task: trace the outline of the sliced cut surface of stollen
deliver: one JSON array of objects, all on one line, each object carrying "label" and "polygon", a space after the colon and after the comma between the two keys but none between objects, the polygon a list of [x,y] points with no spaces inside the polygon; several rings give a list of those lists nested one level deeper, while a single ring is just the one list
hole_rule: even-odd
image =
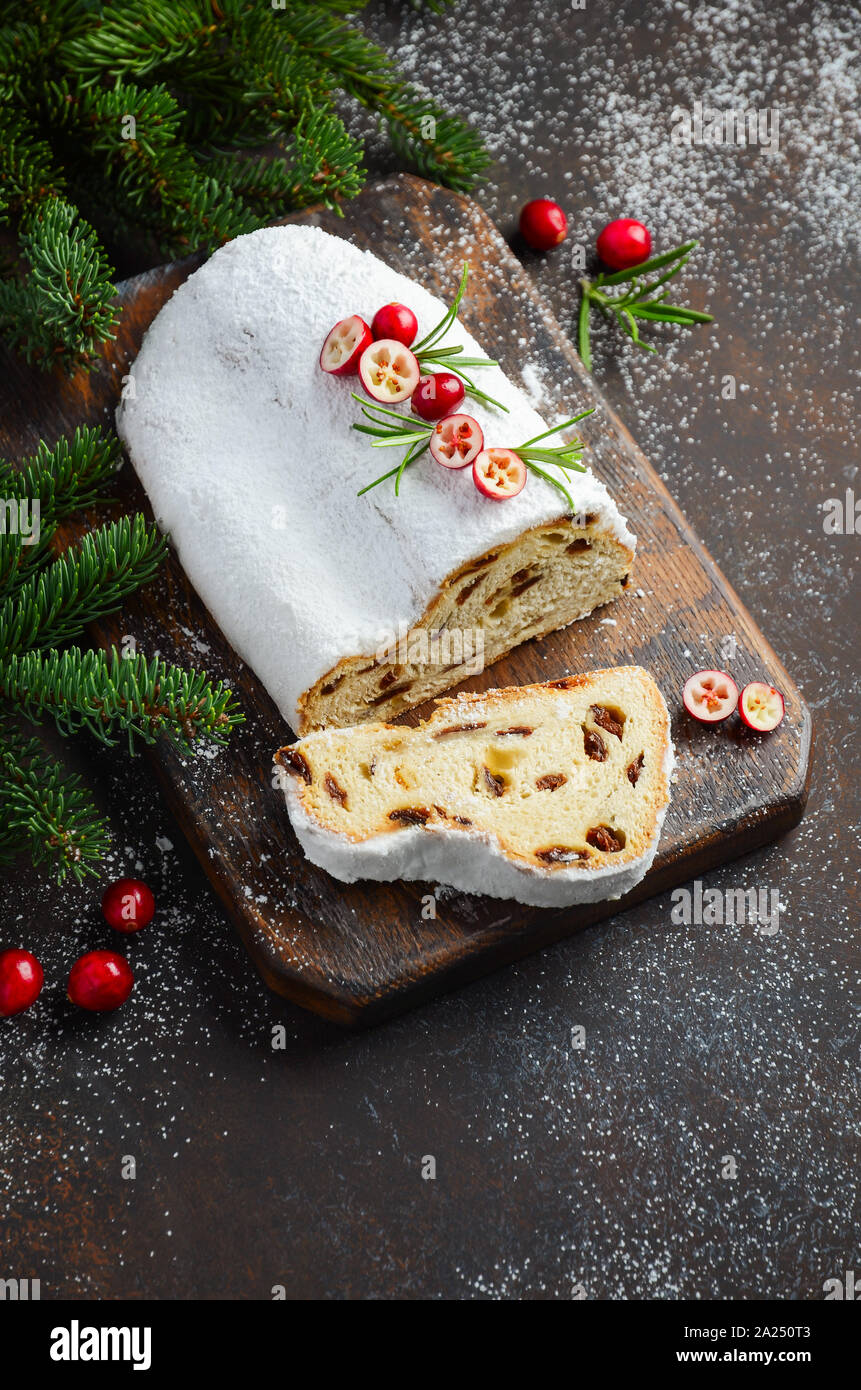
[{"label": "sliced cut surface of stollen", "polygon": [[539,906],[564,906],[622,896],[642,878],[654,859],[669,798],[673,753],[667,707],[653,679],[642,667],[630,666],[438,701],[434,713],[416,728],[379,723],[315,732],[274,755],[292,824],[308,859],[342,881],[420,879]]},{"label": "sliced cut surface of stollen", "polygon": [[[520,495],[502,503],[486,499],[472,485],[470,472],[439,467],[427,454],[407,471],[397,498],[391,481],[358,498],[357,491],[391,465],[393,451],[376,449],[350,426],[362,417],[350,389],[361,390],[357,378],[330,376],[319,367],[321,345],[335,322],[355,312],[370,321],[379,306],[395,299],[414,309],[422,336],[440,320],[447,305],[373,255],[313,226],[267,228],[228,243],[178,289],[148,330],[117,413],[117,426],[162,527],[169,532],[186,573],[240,657],[255,671],[295,731],[391,716],[457,683],[467,674],[475,646],[438,662],[405,663],[384,654],[394,638],[417,627],[482,633],[485,665],[519,642],[570,622],[622,593],[636,543],[605,487],[589,472],[564,478],[577,512],[569,516],[561,492],[532,474]],[[499,368],[482,369],[480,387],[508,407],[508,415],[468,399],[490,445],[523,443],[549,427]],[[444,340],[471,355],[497,356],[498,344],[479,345],[457,321]]]}]

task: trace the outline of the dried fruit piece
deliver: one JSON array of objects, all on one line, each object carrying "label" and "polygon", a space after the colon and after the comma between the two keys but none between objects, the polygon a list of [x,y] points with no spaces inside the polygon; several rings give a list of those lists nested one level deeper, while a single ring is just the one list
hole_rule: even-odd
[{"label": "dried fruit piece", "polygon": [[536,780],[535,785],[537,789],[554,791],[559,787],[567,782],[566,775],[561,774],[546,774]]},{"label": "dried fruit piece", "polygon": [[433,459],[442,466],[449,469],[459,469],[469,466],[484,446],[484,437],[480,425],[472,416],[461,413],[448,415],[437,424],[430,439],[429,448]]},{"label": "dried fruit piece", "polygon": [[507,728],[496,731],[493,737],[504,737],[513,736],[528,737],[534,732],[533,728],[529,726],[512,726]]},{"label": "dried fruit piece", "polygon": [[512,589],[511,594],[512,598],[517,598],[540,581],[543,577],[540,572],[539,574],[525,580],[518,584]]},{"label": "dried fruit piece", "polygon": [[619,852],[624,846],[624,836],[607,825],[600,825],[589,830],[586,836],[587,843],[603,852],[610,853]]},{"label": "dried fruit piece", "polygon": [[574,540],[566,547],[566,554],[574,554],[584,552],[591,549],[591,543],[582,537]]},{"label": "dried fruit piece", "polygon": [[411,689],[412,685],[412,681],[407,681],[398,685],[392,686],[381,694],[377,696],[369,702],[373,706],[377,706],[386,702],[390,699]]},{"label": "dried fruit piece", "polygon": [[719,722],[727,718],[736,708],[739,696],[738,688],[731,676],[721,670],[700,670],[687,679],[683,691],[683,701],[687,712],[700,722]]},{"label": "dried fruit piece", "polygon": [[456,602],[458,606],[462,606],[471,593],[483,582],[485,575],[479,574],[466,585],[457,596]]},{"label": "dried fruit piece", "polygon": [[357,315],[351,315],[337,323],[327,336],[320,354],[320,367],[327,373],[341,376],[357,373],[363,352],[373,343],[373,335],[367,323]]},{"label": "dried fruit piece", "polygon": [[775,688],[761,682],[752,682],[744,687],[739,698],[738,708],[742,720],[746,726],[758,732],[771,732],[782,722],[785,712],[785,704],[782,694]]},{"label": "dried fruit piece", "polygon": [[308,764],[303,754],[296,749],[288,747],[281,752],[281,761],[294,773],[301,776],[309,786],[312,782],[312,775]]},{"label": "dried fruit piece", "polygon": [[504,778],[495,774],[485,765],[483,771],[484,780],[486,785],[492,794],[497,797],[501,797],[504,793],[506,784]]},{"label": "dried fruit piece", "polygon": [[336,801],[345,809],[347,809],[347,793],[339,784],[331,773],[327,773],[325,778],[324,785],[329,796]]},{"label": "dried fruit piece", "polygon": [[481,729],[486,727],[486,721],[481,722],[465,723],[448,726],[434,733],[432,738],[437,739],[453,734],[461,732]]},{"label": "dried fruit piece", "polygon": [[642,751],[636,759],[631,762],[626,770],[626,775],[629,781],[632,785],[636,785],[638,781],[644,765],[644,754]]},{"label": "dried fruit piece", "polygon": [[389,813],[388,819],[392,822],[406,824],[425,825],[431,814],[430,810],[420,807],[395,809]]},{"label": "dried fruit piece", "polygon": [[550,864],[557,863],[570,863],[587,860],[589,856],[587,852],[564,846],[552,846],[544,849],[534,851],[534,857],[542,862]]},{"label": "dried fruit piece", "polygon": [[593,721],[606,731],[621,740],[623,735],[624,715],[618,710],[614,711],[605,706],[597,705],[590,705],[590,711]]},{"label": "dried fruit piece", "polygon": [[608,755],[607,747],[599,732],[583,727],[584,742],[584,749],[588,757],[595,761],[602,762],[606,760]]}]

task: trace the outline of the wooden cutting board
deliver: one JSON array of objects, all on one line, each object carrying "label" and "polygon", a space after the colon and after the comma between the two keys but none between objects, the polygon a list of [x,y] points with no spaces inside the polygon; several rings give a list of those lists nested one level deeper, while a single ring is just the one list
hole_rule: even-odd
[{"label": "wooden cutting board", "polygon": [[[472,268],[462,319],[515,381],[529,362],[527,386],[539,410],[574,414],[595,403],[599,409],[581,427],[589,462],[610,489],[640,540],[631,587],[618,602],[565,630],[523,646],[459,690],[476,690],[549,679],[598,667],[635,662],[650,669],[668,700],[679,761],[673,798],[655,863],[644,881],[623,900],[554,912],[442,890],[430,918],[425,884],[340,884],[304,860],[271,777],[271,756],[291,735],[262,686],[235,656],[173,557],[159,581],[93,634],[105,645],[133,636],[141,652],[200,667],[231,684],[248,718],[223,753],[184,760],[165,745],[147,752],[170,805],[269,987],[331,1020],[349,1024],[376,1021],[675,886],[779,836],[800,820],[807,797],[812,736],[811,716],[792,680],[624,427],[604,403],[565,334],[486,215],[474,202],[406,175],[367,188],[338,218],[326,212],[300,216],[377,253],[448,301],[466,257]],[[15,459],[83,422],[111,423],[122,379],[157,311],[201,260],[197,258],[128,280],[119,287],[124,310],[118,338],[102,370],[70,381],[44,377],[5,353],[0,454]],[[726,665],[739,683],[762,678],[785,692],[786,720],[769,738],[750,734],[736,718],[715,730],[695,724],[680,707],[680,688],[693,669]],[[130,466],[118,481],[123,505],[150,511]]]}]

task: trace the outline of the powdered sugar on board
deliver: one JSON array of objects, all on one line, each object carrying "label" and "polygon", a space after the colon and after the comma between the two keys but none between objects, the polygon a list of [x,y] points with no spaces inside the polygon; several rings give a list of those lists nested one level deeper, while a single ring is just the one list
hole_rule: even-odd
[{"label": "powdered sugar on board", "polygon": [[[375,450],[350,426],[362,418],[351,394],[358,381],[330,376],[319,369],[320,346],[335,321],[357,310],[369,320],[377,307],[394,299],[411,304],[423,336],[444,316],[445,304],[365,251],[311,226],[269,228],[229,243],[179,289],[150,327],[132,371],[134,386],[117,411],[117,425],[162,526],[169,532],[186,572],[238,654],[256,671],[284,716],[295,727],[300,696],[343,657],[373,653],[420,618],[446,576],[464,562],[566,511],[560,491],[533,475],[520,495],[501,504],[481,498],[467,473],[440,468],[426,457],[411,467],[396,498],[392,480],[359,498],[357,491],[392,465],[392,451]],[[548,427],[502,370],[481,368],[481,388],[508,407],[508,415],[467,398],[489,444],[520,444]],[[625,545],[635,543],[606,489],[591,473],[573,473],[564,481],[579,512],[594,512]],[[444,343],[463,343],[467,355],[488,355],[458,322]]]}]

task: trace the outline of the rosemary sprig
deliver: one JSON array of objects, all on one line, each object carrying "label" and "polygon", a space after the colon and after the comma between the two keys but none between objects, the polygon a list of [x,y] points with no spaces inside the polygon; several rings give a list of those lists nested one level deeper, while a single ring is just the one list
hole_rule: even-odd
[{"label": "rosemary sprig", "polygon": [[[654,353],[657,349],[640,338],[637,320],[675,323],[686,327],[713,321],[712,315],[666,303],[666,292],[658,295],[658,291],[684,267],[698,242],[691,241],[634,267],[606,275],[602,273],[593,281],[584,278],[580,280],[582,295],[578,318],[578,350],[587,370],[592,370],[589,323],[590,308],[593,304],[610,317],[615,316],[621,327],[637,346]],[[620,294],[607,294],[605,289],[628,284],[627,289]],[[650,282],[642,278],[666,267],[670,267],[662,275]]]},{"label": "rosemary sprig", "polygon": [[[389,478],[395,477],[395,495],[399,495],[400,482],[406,468],[427,450],[435,425],[419,426],[389,408],[367,403],[362,397],[352,393],[362,406],[362,411],[372,425],[354,424],[352,428],[374,437],[373,448],[400,447],[405,451],[400,463],[361,489],[356,495],[361,496]],[[559,468],[568,481],[568,468],[585,473],[586,469],[580,460],[584,445],[577,437],[556,447],[537,447],[550,437],[573,426],[594,412],[592,407],[530,439],[513,450],[522,460],[527,469],[561,491],[572,513],[576,510],[569,492],[560,479],[547,471],[545,465],[553,465]]]},{"label": "rosemary sprig", "polygon": [[471,375],[464,370],[499,365],[496,361],[486,358],[462,356],[463,346],[440,347],[436,346],[454,324],[458,310],[466,289],[469,271],[469,263],[465,261],[459,286],[454,301],[437,325],[417,344],[413,345],[412,350],[423,371],[440,365],[464,381],[465,394],[508,413],[508,408],[478,388]]},{"label": "rosemary sprig", "polygon": [[371,424],[354,423],[352,428],[359,432],[372,436],[374,441],[372,447],[398,447],[405,450],[402,460],[398,465],[361,489],[356,496],[361,496],[390,477],[396,477],[395,496],[399,495],[400,482],[406,467],[417,459],[428,447],[435,425],[421,423],[387,407],[373,403],[353,392],[352,397],[362,406],[362,413]]},{"label": "rosemary sprig", "polygon": [[518,455],[529,470],[539,476],[562,492],[572,513],[577,510],[567,489],[559,479],[546,471],[541,464],[552,464],[560,468],[567,480],[569,468],[581,472],[588,471],[580,459],[584,446],[577,437],[558,447],[550,448],[535,448],[537,444],[551,436],[569,428],[593,413],[596,408],[592,407],[530,439],[512,451]]}]

